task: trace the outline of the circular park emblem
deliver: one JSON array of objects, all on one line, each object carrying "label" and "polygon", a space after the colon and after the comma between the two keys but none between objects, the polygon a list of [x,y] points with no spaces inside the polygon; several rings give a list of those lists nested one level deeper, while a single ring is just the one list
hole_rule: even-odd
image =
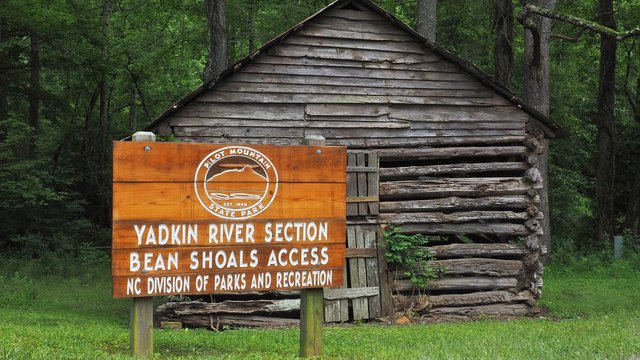
[{"label": "circular park emblem", "polygon": [[276,196],[278,183],[278,174],[271,160],[259,151],[243,146],[227,146],[212,152],[203,159],[197,168],[194,181],[195,191],[199,201],[206,210],[215,216],[225,219],[246,219],[256,216],[268,208]]}]

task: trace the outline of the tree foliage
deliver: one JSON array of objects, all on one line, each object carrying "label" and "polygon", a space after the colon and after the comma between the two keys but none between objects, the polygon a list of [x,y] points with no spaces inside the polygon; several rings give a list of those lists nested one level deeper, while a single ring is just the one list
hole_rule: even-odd
[{"label": "tree foliage", "polygon": [[[208,53],[207,19],[204,1],[74,0],[1,0],[0,5],[0,200],[0,248],[15,251],[48,251],[62,246],[79,248],[82,243],[109,245],[111,188],[111,141],[123,139],[149,122],[178,99],[201,84]],[[594,121],[598,83],[599,39],[570,24],[555,22],[552,28],[551,55],[551,117],[570,130],[572,138],[552,142],[550,171],[552,227],[555,241],[586,249],[594,246],[595,222],[596,127]],[[640,212],[633,204],[639,199],[633,189],[640,175],[637,164],[640,151],[640,118],[634,104],[639,104],[640,39],[630,37],[620,44],[617,50],[615,129],[617,137],[614,211],[616,232],[631,226],[630,215]],[[328,4],[327,0],[290,1],[260,0],[226,0],[226,22],[229,59],[232,63]],[[494,16],[495,1],[448,0],[437,3],[437,43],[492,73],[494,68],[495,23]],[[640,25],[640,5],[634,0],[615,0],[614,9],[619,33],[631,30]],[[598,10],[593,2],[571,0],[559,2],[556,11],[597,22]],[[379,0],[379,4],[413,27],[417,22],[417,1]],[[516,23],[514,45],[513,91],[522,95],[523,28]],[[523,13],[522,3],[514,1],[515,13]],[[37,110],[37,124],[33,120]]]},{"label": "tree foliage", "polygon": [[415,234],[409,235],[401,233],[401,229],[397,228],[385,229],[384,235],[386,246],[385,253],[385,257],[388,263],[396,267],[396,270],[401,271],[410,281],[414,285],[418,288],[424,288],[428,285],[429,281],[437,278],[446,270],[441,266],[432,264],[435,259],[434,251],[427,247],[430,237],[420,234]]}]

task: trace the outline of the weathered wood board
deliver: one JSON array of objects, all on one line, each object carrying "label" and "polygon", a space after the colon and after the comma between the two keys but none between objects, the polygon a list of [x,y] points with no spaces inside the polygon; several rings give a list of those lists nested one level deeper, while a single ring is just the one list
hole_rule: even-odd
[{"label": "weathered wood board", "polygon": [[[377,253],[378,235],[378,225],[348,225],[347,230],[347,262],[344,274],[349,274],[348,283],[348,287],[337,291],[333,290],[329,297],[325,296],[325,299],[332,300],[325,305],[325,320],[335,322],[353,320],[363,320],[381,317],[380,284]],[[349,308],[350,302],[351,316],[344,310]]]},{"label": "weathered wood board", "polygon": [[[402,233],[427,235],[433,239],[430,247],[446,270],[430,287],[420,290],[433,293],[432,307],[424,314],[456,315],[525,313],[539,295],[541,265],[537,265],[543,216],[539,208],[543,190],[539,163],[541,137],[531,130],[532,117],[493,88],[442,53],[374,11],[359,11],[354,7],[330,9],[289,32],[286,37],[251,56],[250,60],[171,114],[160,126],[184,142],[298,145],[306,135],[323,135],[327,144],[348,146],[346,203],[332,209],[332,214],[345,210],[350,218],[347,227],[339,228],[331,214],[317,220],[329,223],[328,247],[340,232],[349,235],[346,265],[342,270],[343,286],[325,298],[325,321],[337,322],[377,317],[380,308],[384,316],[393,313],[392,289],[404,292],[393,296],[409,297],[416,289],[404,279],[387,271],[383,236],[368,231],[380,224],[400,227]],[[144,217],[148,204],[157,201],[172,203],[191,199],[193,208],[200,206],[188,188],[167,192],[161,183],[147,195],[129,183],[118,188],[119,192],[146,196],[147,201],[135,210]],[[326,182],[322,173],[313,175],[314,181],[306,183],[281,183],[278,191],[315,208],[327,207],[325,195],[314,190],[317,184]],[[274,205],[269,209],[278,223],[305,209],[298,207],[279,208]],[[257,239],[264,237],[264,220],[254,220],[255,246],[270,245]],[[199,239],[208,236],[207,217],[197,220]],[[227,236],[220,245],[239,248],[248,245]],[[135,233],[127,235],[127,247],[145,249],[145,244],[138,245]],[[115,231],[126,232],[134,223],[122,217]],[[195,249],[201,249],[201,243],[191,245]],[[525,300],[519,298],[526,291]]]},{"label": "weathered wood board", "polygon": [[381,305],[381,285],[386,287],[386,283],[379,280],[378,248],[379,225],[369,225],[355,224],[365,216],[375,216],[379,213],[378,198],[378,157],[376,153],[371,151],[349,150],[347,161],[347,213],[348,217],[347,234],[346,265],[344,269],[345,284],[343,289],[333,290],[329,294],[325,293],[325,322],[342,322],[352,320],[364,320],[380,317],[382,312]]},{"label": "weathered wood board", "polygon": [[118,297],[131,297],[164,295],[299,289],[325,287],[338,287],[342,286],[345,251],[346,207],[346,151],[345,147],[211,145],[170,143],[116,142],[114,146],[113,251],[113,296]]}]

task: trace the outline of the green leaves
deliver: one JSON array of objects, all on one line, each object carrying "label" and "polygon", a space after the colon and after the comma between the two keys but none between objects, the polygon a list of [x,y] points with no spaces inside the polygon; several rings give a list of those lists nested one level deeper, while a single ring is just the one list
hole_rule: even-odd
[{"label": "green leaves", "polygon": [[437,278],[443,270],[442,267],[431,265],[434,258],[434,253],[430,249],[426,247],[430,239],[426,236],[421,234],[407,235],[401,233],[399,228],[391,228],[384,232],[387,249],[385,256],[388,262],[395,265],[418,288],[423,288],[427,286],[429,280]]}]

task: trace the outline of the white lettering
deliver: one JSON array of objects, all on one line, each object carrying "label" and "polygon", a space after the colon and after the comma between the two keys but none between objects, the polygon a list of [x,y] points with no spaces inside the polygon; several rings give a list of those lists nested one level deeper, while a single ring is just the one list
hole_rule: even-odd
[{"label": "white lettering", "polygon": [[147,291],[148,295],[161,294],[171,294],[188,293],[190,290],[190,276],[164,276],[160,277],[151,277],[147,278]]},{"label": "white lettering", "polygon": [[196,224],[193,225],[189,225],[189,229],[188,234],[187,243],[191,244],[192,240],[195,243],[199,242],[197,241],[198,225]]},{"label": "white lettering", "polygon": [[172,245],[180,245],[181,241],[180,240],[180,235],[181,229],[184,229],[184,225],[171,225],[171,241]]},{"label": "white lettering", "polygon": [[141,228],[139,225],[135,224],[134,223],[134,228],[137,236],[138,244],[138,245],[142,245],[142,238],[146,225],[141,225]]},{"label": "white lettering", "polygon": [[322,258],[320,262],[323,266],[324,265],[328,264],[329,260],[328,252],[328,248],[327,247],[323,247],[321,250],[321,254]]},{"label": "white lettering", "polygon": [[150,226],[147,235],[146,244],[148,245],[152,245],[150,244],[156,245],[156,241],[155,234],[153,229],[154,228]]},{"label": "white lettering", "polygon": [[209,224],[209,243],[213,243],[217,244],[234,242],[237,243],[245,243],[249,242],[254,243],[255,241],[254,237],[255,227],[252,223],[245,224],[241,223],[234,223],[230,224]]},{"label": "white lettering", "polygon": [[245,272],[240,274],[216,274],[214,277],[214,290],[222,290],[227,291],[242,290],[246,288],[246,276]]},{"label": "white lettering", "polygon": [[277,260],[275,250],[272,250],[269,256],[269,258],[267,266],[277,266]]},{"label": "white lettering", "polygon": [[250,255],[251,261],[249,265],[251,268],[255,268],[258,264],[258,251],[257,249],[253,249],[250,251]]},{"label": "white lettering", "polygon": [[284,228],[284,236],[286,241],[289,242],[293,241],[294,238],[292,234],[290,234],[290,231],[293,226],[293,224],[289,222],[287,222]]},{"label": "white lettering", "polygon": [[328,223],[326,222],[322,223],[320,223],[319,228],[319,239],[317,239],[321,241],[324,240],[328,240]]},{"label": "white lettering", "polygon": [[272,240],[272,233],[271,229],[272,227],[272,223],[267,223],[265,226],[265,242],[270,243]]},{"label": "white lettering", "polygon": [[160,224],[158,227],[158,241],[159,245],[165,245],[168,243],[169,237],[169,227],[165,224]]},{"label": "white lettering", "polygon": [[209,227],[209,243],[211,244],[212,242],[216,244],[218,244],[218,237],[217,239],[218,227],[214,224],[210,224]]},{"label": "white lettering", "polygon": [[315,241],[317,236],[318,231],[317,226],[315,222],[310,222],[308,226],[307,234],[309,238],[309,241]]},{"label": "white lettering", "polygon": [[189,266],[191,270],[195,270],[198,269],[199,266],[198,253],[197,251],[192,251],[190,255],[191,264]]},{"label": "white lettering", "polygon": [[139,270],[141,265],[140,260],[139,254],[136,252],[131,252],[130,255],[130,268],[129,268],[131,272],[134,272]]},{"label": "white lettering", "polygon": [[196,290],[199,292],[205,291],[207,287],[209,280],[209,275],[198,275],[196,278],[195,282]]},{"label": "white lettering", "polygon": [[133,294],[137,295],[141,294],[141,289],[140,287],[141,279],[136,277],[137,278],[128,278],[127,281],[127,292],[126,290],[127,295],[133,295]]}]

